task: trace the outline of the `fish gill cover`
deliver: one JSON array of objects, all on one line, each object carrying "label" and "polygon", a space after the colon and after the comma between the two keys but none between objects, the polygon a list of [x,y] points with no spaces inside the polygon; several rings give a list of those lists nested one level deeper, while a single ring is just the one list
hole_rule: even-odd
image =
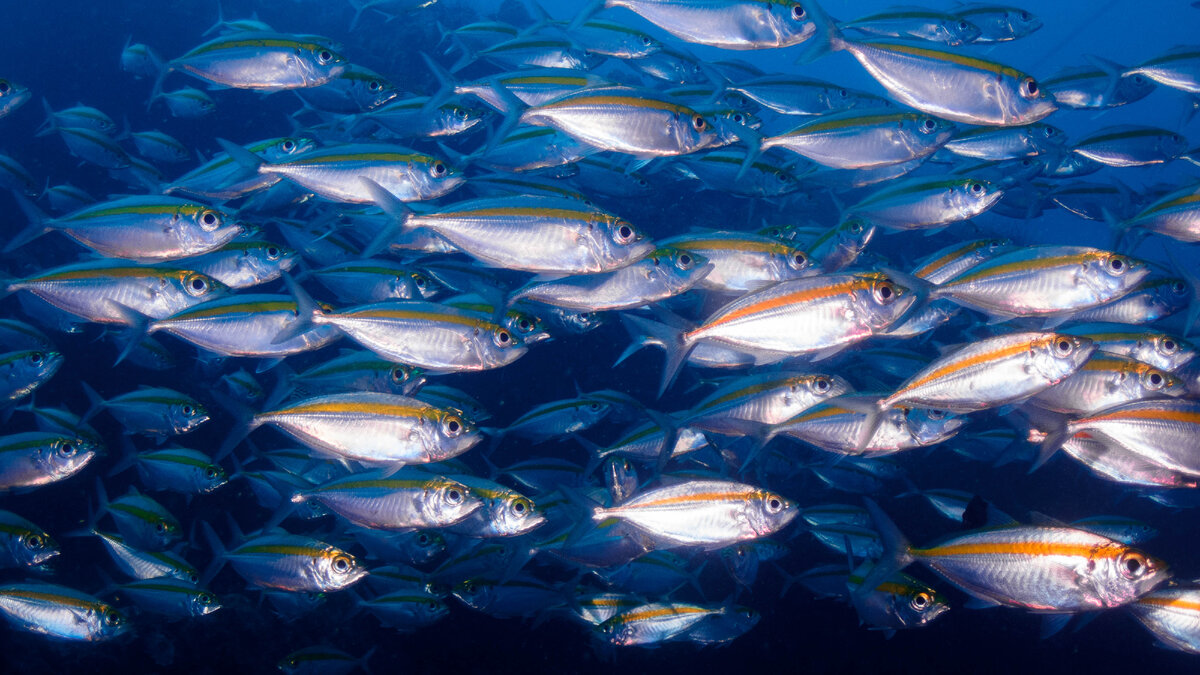
[{"label": "fish gill cover", "polygon": [[565,2],[390,0],[159,3],[13,3],[0,57],[0,295],[0,665],[4,672],[650,672],[654,671],[985,672],[1190,668],[1200,645],[1196,507],[1200,501],[1200,360],[1190,336],[1196,320],[1200,199],[1195,115],[1200,87],[1199,9],[1187,2],[993,4],[754,0],[612,0]]}]

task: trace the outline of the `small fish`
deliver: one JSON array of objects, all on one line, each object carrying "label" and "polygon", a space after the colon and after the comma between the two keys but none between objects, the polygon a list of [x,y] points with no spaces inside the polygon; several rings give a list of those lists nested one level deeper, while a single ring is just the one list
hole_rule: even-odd
[{"label": "small fish", "polygon": [[39,431],[6,435],[0,438],[0,493],[11,491],[24,491],[66,479],[78,473],[95,458],[101,446],[72,434]]},{"label": "small fish", "polygon": [[162,79],[172,71],[184,72],[207,82],[228,87],[270,91],[320,86],[343,74],[347,67],[346,59],[330,47],[328,40],[313,40],[306,36],[266,32],[235,32],[209,41],[166,63],[160,74],[155,89],[160,89]]},{"label": "small fish", "polygon": [[0,587],[0,612],[12,627],[48,637],[72,641],[99,642],[110,640],[129,632],[130,626],[125,616],[113,607],[91,596],[60,585],[41,582],[7,584]]},{"label": "small fish", "polygon": [[847,50],[898,102],[943,119],[969,124],[997,126],[1017,126],[1039,121],[1056,110],[1057,106],[1033,77],[1005,65],[969,56],[959,52],[933,48],[924,44],[883,39],[854,40],[843,37],[832,19],[815,3],[809,3],[809,14],[830,51]]},{"label": "small fish", "polygon": [[171,389],[142,386],[133,391],[104,400],[85,383],[81,383],[91,403],[91,409],[83,416],[85,421],[102,410],[107,410],[131,433],[159,436],[179,435],[189,432],[210,419],[207,408],[191,397]]},{"label": "small fish", "polygon": [[768,535],[785,527],[798,513],[796,505],[780,495],[753,486],[727,481],[692,480],[647,490],[618,506],[608,508],[596,506],[590,508],[592,519],[599,522],[613,516],[642,530],[665,547],[696,546],[713,549]]},{"label": "small fish", "polygon": [[409,397],[366,392],[354,392],[310,398],[255,415],[250,421],[248,431],[265,424],[271,424],[318,452],[337,458],[344,458],[374,465],[418,464],[445,460],[462,454],[482,439],[473,423],[454,410],[439,408]]},{"label": "small fish", "polygon": [[349,475],[297,493],[291,498],[294,503],[316,500],[351,522],[362,527],[393,531],[410,531],[423,528],[443,528],[458,523],[480,509],[484,503],[484,497],[473,489],[455,479],[418,472],[405,471],[387,476],[377,471]]},{"label": "small fish", "polygon": [[199,119],[215,112],[216,108],[216,103],[208,94],[201,90],[191,87],[184,87],[173,91],[161,92],[152,96],[150,104],[159,99],[163,101],[173,116],[180,119]]},{"label": "small fish", "polygon": [[1013,525],[975,530],[953,536],[925,548],[913,548],[891,521],[873,501],[868,500],[868,505],[887,545],[883,562],[876,565],[864,580],[862,588],[868,588],[911,562],[919,561],[972,596],[989,603],[1051,613],[1067,613],[1108,608],[1129,604],[1170,578],[1166,564],[1135,549],[1102,536],[1067,526]]},{"label": "small fish", "polygon": [[[355,584],[369,574],[355,557],[334,546],[306,536],[287,534],[263,534],[252,537],[228,550],[222,544],[210,525],[202,521],[201,526],[214,552],[216,567],[228,562],[246,582],[259,587],[282,590],[294,593],[309,592],[321,593],[342,590]],[[206,577],[214,576],[220,567],[207,572]]]},{"label": "small fish", "polygon": [[596,5],[604,8],[623,7],[639,15],[644,19],[684,41],[732,50],[748,50],[786,47],[804,42],[815,34],[816,29],[804,5],[798,2],[775,2],[767,0],[732,0],[716,5],[698,1],[675,2],[668,0],[606,0]]},{"label": "small fish", "polygon": [[62,553],[60,546],[46,531],[20,516],[9,511],[0,511],[0,568],[30,568],[40,565]]}]

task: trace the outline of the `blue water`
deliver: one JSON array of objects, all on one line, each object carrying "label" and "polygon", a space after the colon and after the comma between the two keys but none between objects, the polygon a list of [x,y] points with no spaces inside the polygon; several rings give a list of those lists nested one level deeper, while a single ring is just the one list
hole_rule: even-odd
[{"label": "blue water", "polygon": [[[282,656],[305,645],[330,644],[356,656],[377,647],[371,662],[376,673],[703,672],[1116,672],[1169,673],[1195,667],[1195,657],[1155,648],[1151,636],[1120,610],[1103,613],[1083,629],[1040,641],[1038,616],[1009,609],[977,611],[962,608],[963,595],[942,584],[956,608],[927,629],[902,632],[891,639],[859,626],[851,606],[814,598],[798,586],[781,598],[782,577],[766,565],[751,593],[738,599],[764,615],[756,629],[726,647],[702,649],[679,643],[656,649],[598,650],[587,632],[566,621],[495,620],[451,601],[451,617],[413,634],[397,634],[334,593],[324,609],[287,625],[272,615],[228,568],[211,584],[227,607],[200,620],[164,623],[147,614],[135,620],[136,636],[109,645],[59,644],[0,627],[0,673],[62,672],[271,672]],[[160,129],[210,157],[219,137],[240,142],[285,135],[298,101],[289,93],[214,92],[218,112],[198,120],[174,120],[161,104],[146,110],[150,84],[120,71],[118,56],[129,35],[171,59],[198,44],[216,16],[215,2],[7,2],[0,74],[34,89],[35,101],[0,121],[0,151],[19,160],[39,181],[70,182],[98,196],[127,190],[94,166],[80,166],[55,135],[34,138],[44,97],[56,110],[82,101],[137,129]],[[994,469],[935,449],[896,456],[914,482],[924,487],[950,487],[985,494],[997,504],[1046,513],[1064,521],[1105,512],[1140,518],[1162,531],[1146,550],[1170,562],[1179,580],[1200,577],[1194,542],[1200,540],[1200,523],[1193,512],[1164,509],[1097,478],[1075,463],[1061,459],[1030,476],[1017,464]],[[1032,6],[1046,26],[1029,37],[983,53],[1042,78],[1093,53],[1129,65],[1195,39],[1200,13],[1184,0],[1136,3],[1069,1]],[[257,16],[281,31],[322,34],[340,41],[349,60],[373,68],[407,91],[432,91],[436,84],[417,54],[434,49],[440,31],[493,15],[520,16],[516,6],[449,0],[390,21],[369,11],[354,31],[347,30],[353,11],[345,2],[278,1],[223,3],[226,17]],[[629,338],[616,321],[593,333],[538,346],[527,358],[499,371],[444,378],[480,397],[498,421],[511,420],[538,403],[574,396],[576,390],[618,389],[648,402],[653,398],[662,355],[651,349],[612,369]],[[747,229],[800,216],[830,225],[837,216],[831,204],[809,214],[668,182],[651,200],[601,203],[657,238],[701,227]],[[182,364],[178,372],[154,373],[127,365],[111,368],[115,351],[94,326],[81,335],[53,335],[69,360],[61,372],[37,393],[37,403],[87,408],[78,382],[87,381],[107,397],[141,384],[176,387],[203,398],[207,385],[193,373],[191,347],[170,341]],[[1107,125],[1140,124],[1172,128],[1200,144],[1200,125],[1186,119],[1192,100],[1162,86],[1146,99],[1113,111],[1060,111],[1046,120],[1076,139]],[[115,461],[108,456],[73,480],[26,494],[0,497],[0,507],[23,514],[54,534],[80,527],[93,503],[91,484]],[[1059,209],[1026,221],[986,214],[967,233],[951,229],[938,238],[1006,235],[1019,243],[1067,243],[1109,247],[1112,236],[1103,224],[1081,220]],[[695,45],[691,50],[703,59],[741,58],[768,70],[800,73],[884,95],[848,53],[797,66],[797,50],[731,53]],[[236,483],[187,503],[174,493],[154,495],[189,527],[205,519],[222,527],[228,512],[249,530],[268,518],[244,485]],[[62,538],[55,581],[93,592],[103,584],[96,569],[114,570],[98,541]],[[55,234],[0,261],[0,271],[17,276],[75,259],[78,247]],[[951,529],[919,501],[889,500],[892,514],[916,543],[927,542]],[[1104,171],[1135,189],[1197,180],[1197,167],[1178,161],[1159,167]],[[839,559],[804,536],[796,536],[782,567],[794,573]],[[856,499],[830,492],[809,477],[789,483],[787,495],[805,504]],[[228,432],[229,420],[220,418],[182,440],[187,446],[215,451]],[[719,601],[734,589],[714,558],[700,579],[710,602]],[[908,235],[877,241],[868,249],[886,254],[938,248]],[[825,9],[841,19],[889,7],[889,3],[827,0]],[[26,224],[11,197],[0,193],[0,233],[8,237]],[[609,14],[673,44],[673,38],[627,11]],[[500,466],[528,456],[527,447],[510,442],[493,458]],[[578,447],[553,443],[537,451],[583,462]],[[659,408],[675,410],[696,399],[678,385]],[[1150,238],[1134,253],[1161,262],[1163,238]],[[556,17],[570,18],[584,3],[545,0]],[[132,472],[104,480],[110,496],[137,481]],[[111,418],[101,415],[94,423],[111,440],[122,432]],[[1195,247],[1173,245],[1184,266],[1197,268]],[[10,434],[28,429],[29,417],[18,414],[0,428]],[[0,303],[0,316],[20,316],[14,297]],[[202,568],[209,556],[200,543],[188,559]],[[462,150],[482,140],[476,135],[450,142]],[[173,74],[168,88],[201,84]],[[953,3],[928,1],[927,7],[949,9]],[[433,144],[414,143],[416,148],[437,153]],[[0,582],[20,579],[10,569]],[[264,443],[283,442],[263,431]]]}]

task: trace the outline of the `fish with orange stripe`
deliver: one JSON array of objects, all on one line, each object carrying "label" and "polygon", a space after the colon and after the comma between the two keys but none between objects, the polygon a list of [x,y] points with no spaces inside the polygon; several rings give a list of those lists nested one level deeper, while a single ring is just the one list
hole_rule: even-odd
[{"label": "fish with orange stripe", "polygon": [[973,530],[947,538],[927,547],[913,547],[877,503],[867,498],[866,503],[885,546],[884,557],[865,578],[859,589],[875,589],[879,583],[913,562],[920,562],[976,599],[988,604],[1016,607],[1044,613],[1070,613],[1111,608],[1129,604],[1171,577],[1165,563],[1132,547],[1094,533],[1061,524],[1025,525],[1016,523]]},{"label": "fish with orange stripe", "polygon": [[1069,438],[1084,433],[1104,445],[1113,445],[1135,454],[1155,465],[1187,476],[1200,477],[1200,402],[1183,399],[1166,399],[1134,402],[1107,409],[1089,416],[1069,421],[1047,435],[1042,443],[1039,463],[1045,461]]},{"label": "fish with orange stripe", "polygon": [[590,511],[592,520],[599,523],[609,518],[616,518],[641,530],[654,539],[659,548],[698,547],[708,550],[721,548],[738,542],[767,536],[782,529],[799,513],[795,503],[776,493],[750,485],[722,480],[688,480],[644,491],[618,506],[607,508],[594,504],[564,488],[564,494]]},{"label": "fish with orange stripe", "polygon": [[1169,648],[1200,655],[1200,589],[1193,585],[1186,585],[1159,589],[1140,598],[1130,606],[1130,610],[1135,618],[1162,642],[1160,643]]},{"label": "fish with orange stripe", "polygon": [[906,288],[879,273],[858,273],[815,276],[782,282],[743,296],[718,310],[699,326],[683,331],[632,315],[625,317],[657,339],[668,352],[660,392],[665,391],[689,353],[702,343],[713,342],[722,347],[749,355],[756,363],[771,363],[790,356],[812,355],[829,356],[849,345],[884,331],[911,306],[916,296]]},{"label": "fish with orange stripe", "polygon": [[[367,392],[354,392],[305,399],[253,416],[241,436],[264,424],[274,425],[320,455],[377,466],[385,466],[442,461],[466,452],[481,439],[475,425],[456,410],[439,408],[410,397]],[[235,442],[241,438],[236,435],[229,440]]]}]

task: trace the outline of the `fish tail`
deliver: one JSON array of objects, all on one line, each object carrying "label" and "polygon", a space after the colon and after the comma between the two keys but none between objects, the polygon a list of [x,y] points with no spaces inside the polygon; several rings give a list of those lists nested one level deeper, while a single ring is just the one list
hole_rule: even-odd
[{"label": "fish tail", "polygon": [[218,15],[215,23],[206,30],[201,37],[205,37],[219,30],[224,26],[225,22],[223,14],[223,8],[221,0],[217,0],[217,7]]},{"label": "fish tail", "polygon": [[89,401],[89,408],[80,419],[80,424],[84,424],[91,419],[103,409],[106,403],[92,387],[85,382],[80,381],[81,386],[85,394]]},{"label": "fish tail", "polygon": [[846,41],[843,37],[836,20],[826,13],[822,7],[814,0],[808,0],[804,5],[816,28],[816,32],[810,41],[808,49],[801,55],[798,61],[804,63],[813,61],[828,53],[846,49]]},{"label": "fish tail", "polygon": [[503,115],[501,122],[494,130],[491,137],[485,146],[485,151],[493,150],[519,125],[526,108],[525,104],[503,85],[498,77],[492,79],[491,87],[497,98],[502,102],[503,106],[500,111]]},{"label": "fish tail", "polygon": [[14,236],[4,247],[3,252],[8,253],[36,239],[49,232],[52,228],[47,225],[48,216],[43,212],[32,202],[21,194],[14,192],[13,196],[19,207],[29,221],[28,225]]},{"label": "fish tail", "polygon": [[199,585],[207,587],[211,581],[221,570],[224,566],[226,561],[226,548],[213,528],[207,521],[201,520],[200,527],[205,537],[207,543],[213,554],[212,560],[204,572]]},{"label": "fish tail", "polygon": [[746,155],[734,180],[741,180],[746,173],[754,163],[761,155],[763,151],[764,136],[759,132],[748,125],[740,125],[734,132],[739,138],[743,142],[747,145]]},{"label": "fish tail", "polygon": [[588,20],[603,9],[606,4],[606,0],[592,0],[580,11],[566,28],[567,32],[575,31],[583,25]]},{"label": "fish tail", "polygon": [[112,477],[127,470],[135,465],[138,457],[136,450],[128,437],[123,435],[121,439],[121,452],[117,462],[114,465],[106,474],[107,477]]},{"label": "fish tail", "polygon": [[[451,48],[456,48],[463,53],[449,69],[449,72],[456,73],[475,62],[477,56],[462,40],[458,35],[452,33],[450,36]],[[445,54],[449,54],[451,49],[447,49]]]},{"label": "fish tail", "polygon": [[420,55],[438,82],[439,87],[423,108],[425,112],[431,112],[452,96],[455,92],[455,84],[453,76],[422,51]]},{"label": "fish tail", "polygon": [[865,505],[871,516],[873,524],[880,537],[883,548],[883,555],[866,576],[854,593],[865,595],[870,593],[891,576],[916,560],[912,553],[910,543],[897,526],[875,501],[869,498],[864,498]]},{"label": "fish tail", "polygon": [[364,11],[368,8],[369,3],[364,0],[350,0],[351,6],[355,8],[355,13],[350,22],[348,30],[353,31],[358,24]]},{"label": "fish tail", "polygon": [[577,433],[570,433],[572,438],[587,450],[588,454],[588,460],[583,470],[582,475],[585,480],[593,474],[599,467],[603,460],[600,454],[602,447]]},{"label": "fish tail", "polygon": [[320,313],[321,309],[308,293],[286,273],[282,273],[282,277],[289,292],[297,304],[296,317],[273,338],[272,344],[280,344],[292,339],[314,328],[315,324],[313,320],[314,316]]},{"label": "fish tail", "polygon": [[51,107],[47,100],[43,97],[42,104],[46,115],[46,119],[35,132],[35,137],[40,137],[48,135],[56,131],[58,127],[54,116],[55,112]]},{"label": "fish tail", "polygon": [[114,366],[120,363],[148,336],[151,318],[130,307],[114,301],[109,301],[110,308],[117,312],[129,327],[117,341],[120,350]]},{"label": "fish tail", "polygon": [[653,342],[661,345],[667,354],[657,395],[660,397],[673,382],[696,343],[687,341],[682,330],[639,316],[622,314],[621,319],[632,332],[645,335]]},{"label": "fish tail", "polygon": [[363,251],[363,258],[370,258],[387,247],[399,232],[413,228],[410,223],[413,212],[398,198],[392,193],[374,181],[364,176],[360,176],[359,180],[377,206],[386,214],[391,217],[391,223],[383,228]]},{"label": "fish tail", "polygon": [[232,185],[253,178],[259,174],[259,168],[267,162],[262,158],[239,145],[230,142],[222,138],[218,138],[217,142],[228,155],[241,167],[241,172],[229,179],[227,184]]}]

